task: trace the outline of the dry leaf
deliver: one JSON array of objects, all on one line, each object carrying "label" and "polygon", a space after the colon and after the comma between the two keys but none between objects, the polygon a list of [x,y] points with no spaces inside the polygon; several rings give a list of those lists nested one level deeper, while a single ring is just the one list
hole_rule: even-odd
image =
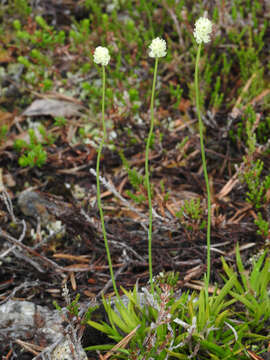
[{"label": "dry leaf", "polygon": [[36,100],[23,112],[22,116],[32,116],[49,115],[53,117],[66,117],[79,116],[81,115],[80,111],[84,108],[77,104],[71,102],[59,100],[51,99],[39,99],[41,100]]}]

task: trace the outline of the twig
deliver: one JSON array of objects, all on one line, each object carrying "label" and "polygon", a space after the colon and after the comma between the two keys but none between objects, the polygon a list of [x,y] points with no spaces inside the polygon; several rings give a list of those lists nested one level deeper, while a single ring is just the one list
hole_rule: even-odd
[{"label": "twig", "polygon": [[36,251],[29,247],[21,243],[16,239],[4,231],[0,228],[0,235],[12,243],[28,252],[29,253],[39,258],[45,263],[63,272],[71,272],[88,271],[92,269],[92,267],[91,266],[83,268],[72,268],[74,267],[65,268],[59,265],[53,261],[47,258],[40,254]]},{"label": "twig", "polygon": [[39,285],[39,281],[37,280],[38,281],[28,282],[26,281],[13,289],[11,293],[2,301],[1,300],[0,305],[4,304],[6,302],[10,299],[15,296],[16,293],[22,289],[25,289],[30,287],[34,287]]},{"label": "twig", "polygon": [[[0,195],[0,197],[4,202],[8,212],[12,220],[15,224],[21,224],[23,228],[22,227],[22,232],[20,237],[18,241],[20,242],[24,239],[26,231],[26,224],[24,220],[18,221],[15,216],[14,213],[13,206],[9,195],[4,188],[1,188],[2,195]],[[12,246],[1,254],[0,257],[2,259],[6,257],[10,252],[14,252],[16,245]],[[1,179],[1,175],[0,177]]]},{"label": "twig", "polygon": [[6,191],[5,189],[1,189],[2,195],[0,195],[0,197],[4,202],[8,212],[11,217],[12,221],[15,223],[17,223],[17,220],[14,214],[12,203],[9,195]]},{"label": "twig", "polygon": [[141,324],[139,324],[127,335],[119,342],[108,352],[103,356],[101,354],[100,356],[102,360],[106,360],[110,358],[109,357],[113,356],[119,349],[121,349],[125,348],[128,343],[132,337],[136,334],[137,330],[140,328]]},{"label": "twig", "polygon": [[36,345],[29,343],[26,342],[18,339],[15,339],[15,342],[21,346],[28,351],[35,355],[36,355],[40,354],[35,350],[37,350],[41,351],[43,348],[37,345]]},{"label": "twig", "polygon": [[135,255],[135,257],[137,257],[140,261],[144,262],[146,260],[141,256],[133,249],[123,242],[112,240],[108,241],[113,244],[117,247],[121,248],[125,248],[126,249]]},{"label": "twig", "polygon": [[[109,190],[120,200],[132,211],[136,213],[139,216],[147,221],[148,221],[148,217],[140,212],[139,210],[131,205],[116,189],[113,184],[109,183],[104,177],[100,176],[100,180],[104,187]],[[167,221],[166,219],[157,214],[155,210],[153,208],[153,216],[163,221]],[[92,168],[89,170],[92,175],[96,176],[96,171]],[[147,230],[144,224],[142,222],[141,224],[145,230]]]},{"label": "twig", "polygon": [[[147,216],[139,212],[139,210],[135,208],[120,194],[118,192],[113,185],[114,184],[110,184],[104,177],[100,176],[99,176],[101,183],[108,189],[119,199],[132,211],[136,213],[139,216],[145,219],[147,219]],[[96,177],[96,172],[92,167],[90,170],[90,173]]]},{"label": "twig", "polygon": [[[31,360],[37,360],[41,358],[44,359],[44,355],[51,354],[56,347],[63,341],[64,337],[64,335],[63,335],[52,344],[48,346],[36,356]],[[47,357],[47,359],[50,359],[50,357]]]}]

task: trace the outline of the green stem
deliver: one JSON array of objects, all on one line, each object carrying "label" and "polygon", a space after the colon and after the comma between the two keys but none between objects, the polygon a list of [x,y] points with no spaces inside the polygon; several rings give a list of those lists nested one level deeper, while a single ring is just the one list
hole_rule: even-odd
[{"label": "green stem", "polygon": [[158,58],[156,58],[155,61],[154,75],[153,79],[151,99],[150,109],[151,119],[150,128],[147,141],[145,155],[145,180],[147,188],[148,198],[149,214],[149,218],[148,241],[148,247],[149,267],[149,277],[151,289],[151,292],[154,293],[153,277],[152,266],[152,208],[151,189],[149,177],[149,150],[152,138],[154,125],[154,99],[156,83],[158,63]]},{"label": "green stem", "polygon": [[102,66],[102,120],[103,132],[103,136],[98,149],[96,169],[97,192],[97,201],[99,210],[102,229],[103,235],[106,251],[109,267],[111,279],[116,296],[120,299],[120,297],[116,286],[113,269],[107,237],[104,219],[103,211],[101,203],[100,184],[99,174],[100,164],[100,160],[103,146],[105,142],[106,138],[106,134],[105,115],[104,117],[105,109],[105,83],[106,77],[105,70],[105,66]]},{"label": "green stem", "polygon": [[203,165],[203,169],[206,186],[207,191],[208,209],[207,235],[207,267],[206,286],[207,296],[208,294],[208,288],[210,280],[210,265],[211,267],[210,260],[210,247],[211,219],[211,197],[208,177],[206,161],[203,138],[203,124],[200,111],[199,82],[198,76],[201,47],[201,44],[199,44],[197,52],[195,68],[195,84],[196,100],[196,104],[197,112],[199,123],[200,141],[202,161]]}]

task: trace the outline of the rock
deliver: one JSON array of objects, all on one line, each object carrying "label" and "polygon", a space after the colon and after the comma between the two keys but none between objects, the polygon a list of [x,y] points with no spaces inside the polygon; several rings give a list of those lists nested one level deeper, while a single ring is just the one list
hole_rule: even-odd
[{"label": "rock", "polygon": [[71,346],[73,346],[72,343],[70,347],[69,341],[65,339],[65,340],[60,343],[54,350],[52,353],[51,360],[78,360],[87,360],[87,357],[85,352],[81,346],[79,344],[77,351],[74,348],[74,356],[71,350]]},{"label": "rock", "polygon": [[14,339],[18,338],[22,340],[31,340],[36,344],[44,346],[44,339],[47,344],[57,341],[64,332],[63,320],[58,310],[51,311],[45,306],[40,306],[28,301],[16,301],[10,300],[0,306],[0,321],[1,327],[0,331],[0,340],[4,341],[1,337],[5,338]]}]

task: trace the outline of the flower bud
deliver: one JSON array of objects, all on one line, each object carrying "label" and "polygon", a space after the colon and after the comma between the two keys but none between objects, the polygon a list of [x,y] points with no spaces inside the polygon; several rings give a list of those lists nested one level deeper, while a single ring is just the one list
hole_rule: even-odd
[{"label": "flower bud", "polygon": [[195,25],[194,34],[193,32],[196,41],[198,44],[211,42],[210,41],[210,35],[212,31],[212,23],[208,18],[202,17],[196,21]]},{"label": "flower bud", "polygon": [[150,51],[149,56],[155,58],[163,57],[166,56],[166,42],[165,40],[158,37],[153,40],[152,41],[149,47],[150,49]]},{"label": "flower bud", "polygon": [[110,60],[110,57],[108,49],[105,47],[98,46],[95,50],[94,53],[94,62],[97,64],[99,64],[103,66],[109,65],[108,64]]}]

